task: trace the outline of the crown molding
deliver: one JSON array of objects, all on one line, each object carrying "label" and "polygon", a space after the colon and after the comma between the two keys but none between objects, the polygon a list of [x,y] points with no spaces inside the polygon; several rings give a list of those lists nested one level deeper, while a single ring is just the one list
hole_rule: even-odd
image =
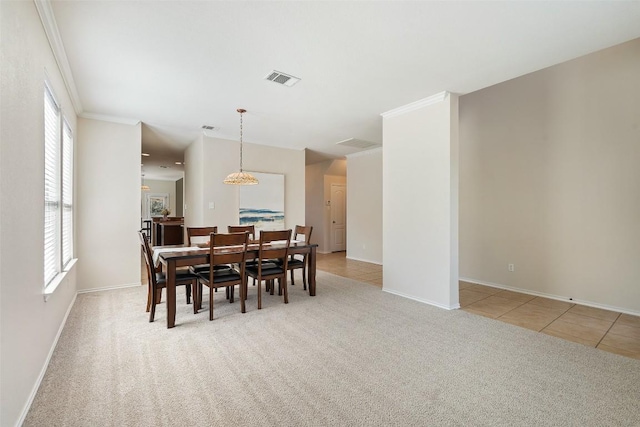
[{"label": "crown molding", "polygon": [[433,104],[444,101],[449,94],[447,90],[434,95],[394,109],[380,114],[384,119],[394,117],[419,109],[420,109]]},{"label": "crown molding", "polygon": [[50,45],[56,62],[71,100],[74,110],[78,116],[83,112],[83,107],[77,92],[73,76],[59,31],[57,25],[54,14],[52,9],[50,0],[34,0],[35,5],[41,20],[45,33]]},{"label": "crown molding", "polygon": [[356,157],[360,157],[372,155],[378,153],[382,153],[382,148],[381,146],[379,147],[373,148],[358,152],[354,153],[348,154],[345,156],[347,159]]},{"label": "crown molding", "polygon": [[90,113],[83,113],[78,116],[87,119],[97,120],[110,122],[129,125],[136,125],[141,122],[141,120],[128,118],[120,117],[105,115]]}]

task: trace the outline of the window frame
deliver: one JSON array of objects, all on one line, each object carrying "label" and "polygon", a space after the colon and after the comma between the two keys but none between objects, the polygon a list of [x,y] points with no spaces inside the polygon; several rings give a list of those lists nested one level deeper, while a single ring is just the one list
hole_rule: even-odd
[{"label": "window frame", "polygon": [[43,102],[44,130],[44,192],[43,196],[44,208],[43,234],[44,240],[43,249],[44,285],[45,300],[57,287],[75,262],[74,255],[74,148],[73,131],[58,101],[49,81],[45,78]]}]

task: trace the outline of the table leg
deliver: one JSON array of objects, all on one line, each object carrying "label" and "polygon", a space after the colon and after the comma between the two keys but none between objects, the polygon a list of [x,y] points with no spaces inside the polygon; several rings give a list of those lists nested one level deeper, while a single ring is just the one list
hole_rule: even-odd
[{"label": "table leg", "polygon": [[308,278],[309,296],[316,296],[316,248],[317,247],[313,246],[309,254],[308,259]]},{"label": "table leg", "polygon": [[171,328],[175,326],[176,304],[176,267],[175,262],[169,261],[167,263],[166,280],[167,302],[167,328]]}]

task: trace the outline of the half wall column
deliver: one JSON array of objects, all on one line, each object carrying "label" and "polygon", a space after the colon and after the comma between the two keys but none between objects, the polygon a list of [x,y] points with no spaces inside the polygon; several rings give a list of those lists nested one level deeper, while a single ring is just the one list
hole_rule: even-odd
[{"label": "half wall column", "polygon": [[383,120],[383,290],[443,308],[450,309],[459,308],[458,289],[458,96],[444,91],[435,95],[382,114]]}]

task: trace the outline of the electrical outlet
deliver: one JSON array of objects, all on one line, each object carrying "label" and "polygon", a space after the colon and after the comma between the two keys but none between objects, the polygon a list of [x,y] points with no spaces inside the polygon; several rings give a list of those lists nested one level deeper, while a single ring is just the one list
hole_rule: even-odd
[{"label": "electrical outlet", "polygon": [[508,270],[509,272],[513,272],[515,271],[515,267],[514,264],[508,264]]}]

